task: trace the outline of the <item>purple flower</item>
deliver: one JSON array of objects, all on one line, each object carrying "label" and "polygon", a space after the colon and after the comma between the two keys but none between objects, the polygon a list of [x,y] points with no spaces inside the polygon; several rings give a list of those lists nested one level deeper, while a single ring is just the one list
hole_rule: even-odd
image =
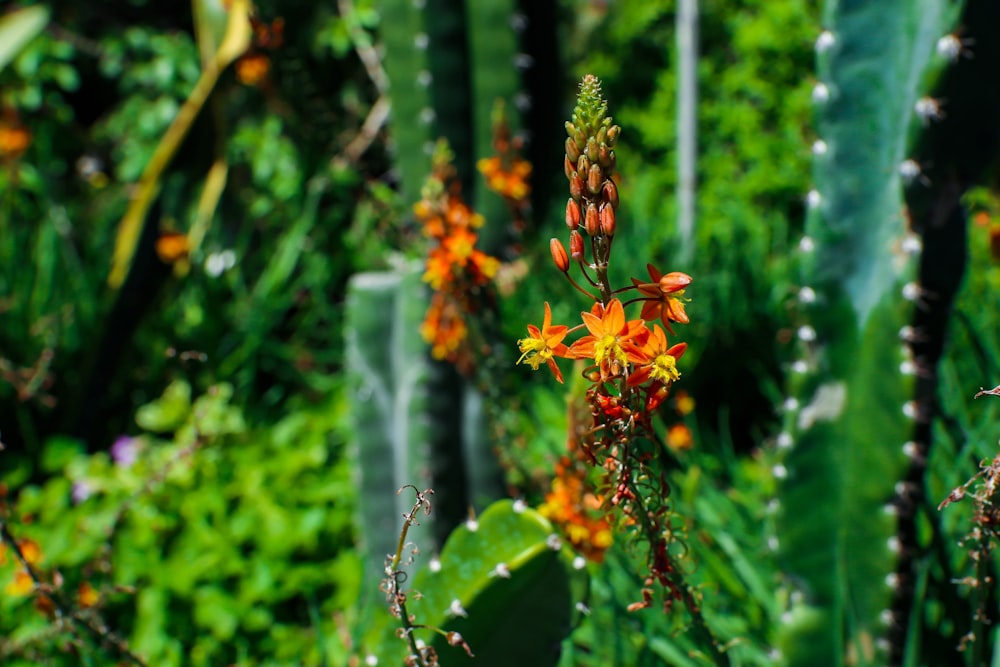
[{"label": "purple flower", "polygon": [[138,443],[136,439],[130,436],[119,436],[112,445],[110,449],[111,457],[118,466],[126,468],[131,467],[135,462],[138,455]]},{"label": "purple flower", "polygon": [[82,503],[92,495],[93,489],[89,482],[85,480],[81,480],[73,483],[71,495],[73,502],[76,504]]}]

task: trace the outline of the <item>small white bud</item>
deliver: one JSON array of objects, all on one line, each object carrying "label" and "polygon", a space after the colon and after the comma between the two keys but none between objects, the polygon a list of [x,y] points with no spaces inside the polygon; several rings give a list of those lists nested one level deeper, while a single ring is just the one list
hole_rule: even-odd
[{"label": "small white bud", "polygon": [[818,37],[815,43],[815,48],[818,53],[823,53],[829,50],[835,43],[836,39],[833,33],[828,30],[824,30]]},{"label": "small white bud", "polygon": [[815,243],[813,239],[809,236],[803,236],[798,244],[798,248],[801,252],[808,253],[812,252],[815,248]]},{"label": "small white bud", "polygon": [[511,577],[511,573],[507,564],[505,563],[499,563],[494,569],[492,573],[493,575],[501,578],[508,579]]},{"label": "small white bud", "polygon": [[921,167],[914,159],[906,159],[899,165],[899,173],[905,183],[909,184],[921,174]]},{"label": "small white bud", "polygon": [[798,338],[804,342],[812,342],[816,340],[817,336],[815,329],[808,325],[802,325],[797,331]]},{"label": "small white bud", "polygon": [[830,98],[830,91],[827,85],[821,82],[814,86],[811,96],[812,101],[817,104],[825,104]]},{"label": "small white bud", "polygon": [[425,33],[417,33],[414,38],[414,45],[417,49],[422,51],[427,49],[429,45],[429,36]]},{"label": "small white bud", "polygon": [[798,297],[801,303],[806,304],[810,304],[815,302],[816,298],[816,293],[811,287],[805,286],[800,289],[798,293]]},{"label": "small white bud", "polygon": [[776,479],[784,479],[788,476],[787,468],[781,464],[776,464],[772,469],[772,473]]},{"label": "small white bud", "polygon": [[466,618],[468,617],[468,613],[462,605],[460,600],[454,599],[449,606],[448,611],[451,615]]},{"label": "small white bud", "polygon": [[962,42],[955,34],[949,34],[942,37],[937,41],[936,50],[938,55],[952,62],[957,61],[962,52]]},{"label": "small white bud", "polygon": [[943,114],[940,103],[936,100],[930,97],[924,97],[917,100],[914,106],[914,111],[924,124],[934,121],[940,120],[943,116]]},{"label": "small white bud", "polygon": [[791,435],[787,432],[781,432],[777,437],[776,444],[779,449],[790,449],[793,445],[793,439]]},{"label": "small white bud", "polygon": [[808,364],[803,360],[797,360],[792,364],[791,369],[794,373],[803,374],[808,372]]},{"label": "small white bud", "polygon": [[814,209],[818,207],[822,202],[822,196],[818,190],[812,188],[807,194],[806,201],[809,208]]}]

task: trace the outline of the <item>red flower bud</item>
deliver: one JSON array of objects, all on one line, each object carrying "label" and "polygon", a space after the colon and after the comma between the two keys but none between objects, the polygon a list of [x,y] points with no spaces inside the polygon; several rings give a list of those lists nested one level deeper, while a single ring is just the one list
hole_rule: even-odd
[{"label": "red flower bud", "polygon": [[581,201],[584,190],[584,183],[582,178],[574,171],[570,179],[570,193],[572,198],[577,201]]},{"label": "red flower bud", "polygon": [[614,236],[616,227],[616,220],[614,207],[607,203],[601,203],[599,214],[600,218],[600,227],[603,234],[609,236]]},{"label": "red flower bud", "polygon": [[619,194],[617,186],[614,180],[609,178],[604,181],[602,194],[604,199],[615,209],[617,209],[619,205]]},{"label": "red flower bud", "polygon": [[579,157],[581,153],[580,149],[572,138],[567,137],[565,144],[565,149],[566,155],[571,161],[575,162]]},{"label": "red flower bud", "polygon": [[571,230],[577,230],[580,224],[582,215],[580,206],[574,199],[570,198],[567,201],[565,215],[565,220],[567,227]]},{"label": "red flower bud", "polygon": [[595,236],[599,234],[600,228],[599,213],[596,204],[592,202],[588,202],[585,213],[584,224],[587,234],[591,236]]},{"label": "red flower bud", "polygon": [[576,173],[574,163],[570,160],[568,156],[564,156],[564,172],[568,180],[571,180],[574,173]]},{"label": "red flower bud", "polygon": [[561,272],[566,273],[569,267],[569,258],[566,250],[562,243],[556,238],[552,238],[550,241],[550,252],[553,260],[556,266]]},{"label": "red flower bud", "polygon": [[605,145],[602,145],[599,150],[597,162],[610,172],[613,172],[616,163],[616,159],[614,151],[610,149]]},{"label": "red flower bud", "polygon": [[583,261],[584,255],[584,239],[577,229],[570,232],[570,250],[572,259],[578,262]]},{"label": "red flower bud", "polygon": [[686,288],[693,281],[692,277],[687,274],[680,272],[671,272],[661,277],[659,281],[660,289],[662,293],[667,294],[674,293]]},{"label": "red flower bud", "polygon": [[595,195],[601,192],[604,179],[604,173],[600,166],[596,164],[592,164],[587,179],[587,187],[590,194]]},{"label": "red flower bud", "polygon": [[620,126],[614,125],[608,129],[607,134],[607,144],[613,147],[617,141],[621,130]]}]

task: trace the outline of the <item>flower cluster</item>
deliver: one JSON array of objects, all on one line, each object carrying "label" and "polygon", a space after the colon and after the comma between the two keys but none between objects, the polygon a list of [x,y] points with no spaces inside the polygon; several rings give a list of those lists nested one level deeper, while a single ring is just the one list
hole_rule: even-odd
[{"label": "flower cluster", "polygon": [[585,557],[595,563],[602,563],[606,552],[613,542],[612,529],[602,509],[604,499],[592,490],[587,481],[590,465],[586,452],[590,443],[583,443],[594,438],[587,422],[589,409],[578,401],[570,401],[567,413],[569,422],[566,454],[556,464],[550,492],[546,494],[544,503],[539,507],[539,512],[559,527],[573,547]]},{"label": "flower cluster", "polygon": [[[649,606],[654,582],[667,589],[666,607],[679,598],[690,608],[695,607],[691,591],[683,583],[669,547],[674,533],[665,499],[670,495],[663,468],[659,465],[667,446],[652,427],[652,419],[681,375],[678,364],[688,345],[670,340],[674,324],[688,324],[685,293],[693,278],[682,272],[663,273],[650,263],[646,267],[648,278],[632,278],[629,285],[618,287],[610,283],[608,269],[618,225],[619,192],[614,176],[616,161],[614,147],[621,130],[609,117],[597,78],[589,75],[583,81],[571,122],[566,123],[567,137],[564,164],[570,195],[566,205],[569,253],[559,238],[549,241],[554,266],[591,302],[576,325],[553,324],[551,306],[545,302],[542,326],[528,325],[528,336],[518,342],[521,355],[518,361],[538,370],[544,363],[561,383],[564,379],[556,359],[585,360],[586,400],[591,414],[590,435],[579,440],[585,457],[600,470],[602,482],[592,495],[607,512],[618,512],[622,525],[637,528],[649,545],[649,575],[639,607]],[[582,285],[569,274],[574,263],[585,281]],[[566,493],[568,481],[563,478],[555,492]],[[638,316],[630,318],[625,313],[634,309]]]},{"label": "flower cluster", "polygon": [[475,311],[481,290],[495,277],[500,261],[476,247],[478,236],[476,230],[483,225],[483,217],[476,213],[463,201],[452,161],[452,154],[444,142],[438,144],[434,154],[432,172],[422,191],[422,199],[413,207],[416,218],[433,244],[429,252],[423,279],[434,291],[421,331],[422,336],[430,344],[433,357],[450,361],[463,368],[471,364],[471,356],[465,348],[468,330],[463,314]]},{"label": "flower cluster", "polygon": [[531,192],[529,179],[532,172],[532,165],[520,157],[523,142],[517,137],[513,137],[506,116],[503,102],[499,100],[493,114],[493,142],[494,156],[480,159],[477,164],[478,170],[483,174],[488,188],[501,196],[514,208],[525,204]]}]

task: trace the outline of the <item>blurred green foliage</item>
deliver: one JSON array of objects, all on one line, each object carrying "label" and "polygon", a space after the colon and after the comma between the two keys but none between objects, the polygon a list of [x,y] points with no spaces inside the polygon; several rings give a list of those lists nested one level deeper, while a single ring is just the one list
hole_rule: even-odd
[{"label": "blurred green foliage", "polygon": [[[54,477],[46,485],[21,485],[16,477],[7,480],[20,489],[14,512],[20,523],[17,536],[40,544],[42,572],[60,571],[70,592],[85,580],[102,595],[97,610],[114,630],[129,639],[129,647],[151,665],[206,665],[344,664],[347,654],[342,635],[358,592],[360,561],[351,549],[351,521],[354,499],[343,449],[345,434],[340,430],[346,405],[341,399],[301,408],[263,429],[249,428],[239,408],[233,405],[231,385],[211,385],[203,395],[192,397],[190,385],[178,380],[135,416],[144,434],[120,440],[111,451],[86,456],[80,442],[63,438],[47,442],[43,470]],[[62,641],[52,639],[53,624],[32,607],[30,596],[8,594],[0,597],[0,650],[5,665],[82,664],[72,654],[61,657]],[[79,651],[92,664],[107,664],[96,647],[84,645]],[[5,585],[13,575],[14,563],[8,552],[7,565],[0,568]]]},{"label": "blurred green foliage", "polygon": [[[233,383],[236,399],[258,423],[279,417],[291,395],[323,396],[329,389],[329,373],[340,365],[338,302],[347,277],[358,265],[342,243],[358,201],[369,198],[365,174],[380,175],[386,168],[377,147],[359,166],[333,160],[357,131],[373,93],[362,68],[343,40],[348,21],[360,27],[363,36],[376,19],[367,3],[358,3],[356,14],[342,17],[311,2],[258,6],[261,22],[284,18],[284,45],[267,52],[270,74],[257,86],[241,84],[232,71],[226,72],[163,179],[161,193],[148,218],[131,272],[120,291],[105,287],[116,228],[136,179],[200,73],[200,60],[191,31],[190,7],[182,5],[132,6],[110,15],[92,8],[54,9],[48,29],[28,43],[0,74],[0,110],[31,135],[26,152],[0,165],[0,307],[6,324],[0,332],[0,364],[8,381],[0,382],[0,422],[14,455],[35,462],[48,435],[67,432],[83,439],[91,451],[105,448],[129,424],[125,415],[159,392],[164,374],[181,372],[203,383],[222,376]],[[229,166],[228,181],[217,212],[200,245],[191,251],[192,270],[183,276],[157,257],[155,243],[161,232],[188,232],[196,219],[198,198],[218,145]],[[193,363],[178,363],[184,351],[198,352]]]}]

